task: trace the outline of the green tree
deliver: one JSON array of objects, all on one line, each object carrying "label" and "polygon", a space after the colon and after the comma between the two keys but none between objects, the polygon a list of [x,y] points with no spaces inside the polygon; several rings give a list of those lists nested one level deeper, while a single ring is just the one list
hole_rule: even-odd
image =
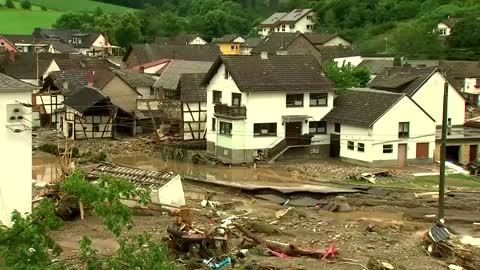
[{"label": "green tree", "polygon": [[53,27],[61,29],[80,29],[85,30],[89,28],[93,24],[94,20],[94,16],[92,16],[92,14],[85,12],[77,12],[69,11],[69,12],[62,14],[57,20]]},{"label": "green tree", "polygon": [[5,2],[5,6],[8,8],[12,9],[16,8],[14,3],[13,0],[6,0]]},{"label": "green tree", "polygon": [[26,10],[30,10],[32,6],[31,2],[29,1],[31,0],[23,0],[21,3],[21,7]]},{"label": "green tree", "polygon": [[451,34],[448,38],[448,43],[450,47],[455,48],[480,48],[480,20],[476,17],[469,17],[464,19],[457,23],[453,29]]},{"label": "green tree", "polygon": [[342,66],[338,66],[334,61],[330,61],[324,65],[324,72],[327,77],[332,81],[333,81],[337,89],[341,90],[345,90],[352,87],[366,87],[370,79],[370,73],[367,68],[361,67],[355,67],[349,64],[343,64]]},{"label": "green tree", "polygon": [[[65,262],[60,256],[62,251],[58,245],[51,236],[63,225],[62,220],[55,215],[55,205],[48,199],[42,200],[37,208],[30,214],[22,215],[16,211],[12,215],[12,227],[0,226],[0,256],[4,259],[7,266],[13,269],[27,270],[42,269],[50,270],[73,269],[107,270],[114,269],[124,270],[131,269],[148,269],[171,270],[175,269],[171,259],[167,257],[167,246],[152,241],[148,234],[122,236],[122,231],[133,226],[131,210],[119,201],[123,198],[139,198],[143,204],[150,199],[150,191],[145,189],[139,189],[129,182],[105,176],[100,178],[97,182],[88,181],[85,174],[81,171],[76,171],[59,186],[63,206],[69,207],[82,202],[84,206],[103,219],[106,227],[116,235],[119,248],[114,255],[103,255],[91,247],[91,240],[85,237],[80,241],[80,255]],[[72,260],[78,263],[72,266]]]},{"label": "green tree", "polygon": [[116,31],[115,36],[119,46],[124,47],[122,48],[127,48],[130,44],[135,43],[140,41],[142,37],[141,29],[141,25],[139,20],[133,11],[128,11],[121,16],[118,25],[119,26]]}]

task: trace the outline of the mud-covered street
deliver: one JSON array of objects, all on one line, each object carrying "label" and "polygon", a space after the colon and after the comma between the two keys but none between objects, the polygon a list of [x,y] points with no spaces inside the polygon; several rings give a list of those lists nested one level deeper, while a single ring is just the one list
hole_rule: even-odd
[{"label": "mud-covered street", "polygon": [[[296,245],[301,247],[322,250],[327,249],[333,241],[336,245],[338,253],[335,259],[323,260],[308,257],[290,258],[281,258],[269,255],[257,248],[249,248],[246,257],[238,262],[239,267],[247,269],[364,269],[371,257],[390,263],[398,269],[445,269],[448,263],[430,257],[422,244],[422,237],[431,227],[435,220],[437,197],[426,190],[417,190],[357,185],[335,181],[327,184],[335,189],[358,187],[358,192],[350,194],[343,194],[352,208],[352,212],[330,212],[310,202],[327,202],[333,200],[339,194],[317,193],[305,191],[285,194],[268,190],[248,190],[228,187],[229,183],[258,184],[276,186],[297,186],[302,185],[325,186],[329,179],[305,177],[286,169],[284,165],[258,168],[192,165],[188,162],[166,161],[143,155],[139,156],[119,156],[111,158],[114,163],[155,170],[168,169],[177,173],[207,180],[221,180],[227,184],[222,186],[201,181],[194,181],[185,176],[183,182],[187,205],[193,209],[194,227],[201,231],[221,223],[223,219],[235,216],[262,238]],[[480,229],[473,222],[480,222],[480,195],[474,192],[453,191],[448,194],[446,202],[446,220],[448,225],[454,228],[457,232],[475,237],[480,237]],[[84,234],[92,238],[95,247],[106,253],[114,251],[117,245],[113,236],[102,228],[100,220],[90,215],[84,220],[76,220],[68,223],[55,237],[68,255],[78,251],[78,242]],[[175,222],[176,218],[165,213],[148,214],[136,212],[135,219],[136,225],[132,232],[149,232],[160,242],[167,234],[167,227]],[[55,158],[40,155],[34,158],[34,175],[45,180],[55,175]],[[214,194],[211,199],[222,204],[229,204],[229,208],[215,209],[200,206],[207,194]],[[182,262],[187,270],[205,267],[193,259],[184,258]],[[230,247],[232,251],[243,249],[240,245],[243,238],[238,234],[230,239]],[[266,194],[285,200],[280,204],[272,200],[259,198]],[[277,213],[290,209],[285,215],[279,218]],[[307,201],[296,205],[294,201]]]}]

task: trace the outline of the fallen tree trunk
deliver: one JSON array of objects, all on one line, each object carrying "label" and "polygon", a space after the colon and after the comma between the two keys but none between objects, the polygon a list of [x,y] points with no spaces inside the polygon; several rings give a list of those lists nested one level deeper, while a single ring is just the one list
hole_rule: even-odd
[{"label": "fallen tree trunk", "polygon": [[307,249],[301,248],[291,244],[282,243],[263,239],[253,234],[239,224],[235,223],[234,226],[247,237],[251,239],[258,244],[263,246],[271,250],[276,252],[285,254],[289,256],[295,257],[302,256],[309,256],[319,258],[324,258],[330,254],[333,256],[334,255],[327,251]]}]

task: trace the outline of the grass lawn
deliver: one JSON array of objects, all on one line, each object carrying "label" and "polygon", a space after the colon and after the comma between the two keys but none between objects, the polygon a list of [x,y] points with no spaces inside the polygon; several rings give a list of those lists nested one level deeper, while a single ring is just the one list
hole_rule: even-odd
[{"label": "grass lawn", "polygon": [[32,9],[31,11],[21,9],[17,8],[18,9],[0,9],[0,33],[11,34],[32,34],[34,27],[46,28],[50,28],[56,21],[60,16],[63,12],[53,11],[44,11]]},{"label": "grass lawn", "polygon": [[98,2],[91,0],[31,0],[32,4],[39,6],[44,6],[48,9],[60,11],[94,11],[97,7],[101,7],[105,12],[122,13],[128,10],[132,10],[130,8],[106,3]]},{"label": "grass lawn", "polygon": [[[446,175],[446,190],[480,190],[480,178],[473,176],[467,176],[459,174]],[[438,189],[439,181],[439,176],[424,176],[420,177],[415,177],[414,179],[407,181],[391,182],[384,184],[388,186],[406,188],[433,189],[434,190]]]}]

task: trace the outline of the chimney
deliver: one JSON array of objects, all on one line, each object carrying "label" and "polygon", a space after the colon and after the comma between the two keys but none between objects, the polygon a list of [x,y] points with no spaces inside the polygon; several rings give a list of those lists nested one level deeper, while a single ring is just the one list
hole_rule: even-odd
[{"label": "chimney", "polygon": [[142,64],[139,68],[139,70],[142,74],[143,72],[144,74],[145,68]]},{"label": "chimney", "polygon": [[88,84],[87,85],[88,87],[92,87],[94,83],[94,71],[89,71],[87,77]]},{"label": "chimney", "polygon": [[266,51],[262,51],[260,54],[260,58],[264,60],[268,60],[269,59],[268,54],[268,52]]},{"label": "chimney", "polygon": [[13,51],[9,51],[9,58],[11,62],[15,62],[16,56],[16,55],[15,51],[11,50]]}]

